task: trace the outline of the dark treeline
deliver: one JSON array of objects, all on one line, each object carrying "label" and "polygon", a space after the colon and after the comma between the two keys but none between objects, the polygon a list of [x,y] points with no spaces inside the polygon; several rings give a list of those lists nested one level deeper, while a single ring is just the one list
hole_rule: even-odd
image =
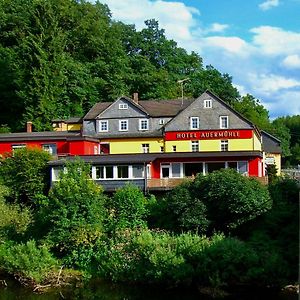
[{"label": "dark treeline", "polygon": [[84,115],[96,102],[113,101],[122,95],[131,97],[134,92],[138,92],[141,99],[169,99],[181,97],[181,88],[177,81],[188,78],[184,85],[184,97],[196,97],[208,89],[233,106],[261,129],[267,130],[282,140],[283,152],[287,162],[291,164],[299,163],[299,147],[300,117],[280,118],[271,123],[267,111],[253,95],[247,95],[242,97],[234,86],[230,75],[221,73],[211,65],[203,66],[202,58],[195,52],[190,53],[179,47],[175,41],[168,39],[156,20],[145,20],[145,29],[137,31],[135,26],[113,21],[108,6],[98,3],[93,4],[86,1],[68,0],[1,0],[0,8],[0,132],[11,131],[23,131],[26,121],[32,121],[36,131],[51,129],[51,120],[55,118],[65,118]]},{"label": "dark treeline", "polygon": [[104,193],[102,187],[90,180],[90,167],[79,160],[66,165],[67,171],[60,174],[60,180],[49,189],[47,185],[47,163],[50,158],[49,154],[37,149],[21,149],[0,161],[0,272],[13,275],[21,281],[36,287],[37,283],[43,285],[57,285],[58,277],[62,283],[75,276],[91,277],[129,283],[158,284],[165,286],[192,286],[225,289],[237,287],[263,288],[267,287],[280,288],[287,284],[294,284],[297,280],[298,248],[298,207],[299,187],[295,181],[287,178],[274,178],[268,187],[262,185],[254,179],[242,176],[234,170],[224,169],[205,176],[198,174],[194,180],[182,184],[160,198],[144,194],[138,187],[129,184],[110,195]]}]

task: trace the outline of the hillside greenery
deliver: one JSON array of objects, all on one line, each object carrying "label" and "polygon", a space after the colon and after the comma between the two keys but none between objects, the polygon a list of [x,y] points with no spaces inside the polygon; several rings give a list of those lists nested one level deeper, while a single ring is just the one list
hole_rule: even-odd
[{"label": "hillside greenery", "polygon": [[177,80],[189,78],[184,84],[184,96],[189,98],[198,96],[208,89],[240,112],[260,128],[268,131],[282,140],[284,157],[287,165],[297,165],[299,161],[299,148],[300,142],[299,129],[300,125],[299,116],[282,118],[270,122],[268,110],[252,95],[241,96],[232,83],[232,77],[228,74],[223,74],[211,65],[204,66],[201,56],[194,52],[188,53],[185,49],[178,47],[176,41],[167,39],[164,31],[155,19],[145,20],[145,28],[138,32],[134,26],[113,20],[108,6],[83,0],[1,0],[0,8],[0,132],[24,131],[26,121],[32,121],[36,131],[51,129],[51,120],[57,118],[66,118],[74,116],[83,116],[96,102],[113,101],[122,95],[131,97],[134,92],[138,92],[141,99],[172,99],[181,97],[181,87]]}]

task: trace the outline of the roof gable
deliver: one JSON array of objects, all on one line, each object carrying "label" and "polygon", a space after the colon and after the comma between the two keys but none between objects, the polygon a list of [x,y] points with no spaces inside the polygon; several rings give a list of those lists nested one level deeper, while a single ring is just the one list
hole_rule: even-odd
[{"label": "roof gable", "polygon": [[[251,129],[255,128],[254,124],[249,121],[236,111],[229,105],[221,99],[209,91],[206,91],[191,103],[183,110],[178,113],[171,121],[166,124],[165,129],[167,131],[175,131],[190,130],[189,117],[199,117],[200,123],[200,130],[220,129],[220,116],[229,116],[229,129],[235,128],[236,129]],[[208,108],[204,108],[204,100],[212,100],[212,107]]]}]

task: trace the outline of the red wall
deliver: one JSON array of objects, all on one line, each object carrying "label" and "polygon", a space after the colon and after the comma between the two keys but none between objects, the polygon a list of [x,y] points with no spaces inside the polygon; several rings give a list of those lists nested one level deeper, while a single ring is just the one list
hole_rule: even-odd
[{"label": "red wall", "polygon": [[94,155],[94,146],[98,146],[98,142],[85,141],[81,140],[77,141],[77,140],[73,141],[59,140],[43,140],[41,141],[29,141],[21,142],[23,141],[11,142],[0,142],[0,154],[4,154],[4,153],[12,151],[12,145],[23,144],[29,147],[36,147],[41,149],[44,144],[57,144],[57,155]]},{"label": "red wall", "polygon": [[223,158],[212,158],[214,157],[201,159],[197,158],[190,158],[186,157],[188,158],[177,158],[176,160],[171,158],[162,159],[158,159],[153,162],[151,166],[152,172],[151,170],[152,175],[151,173],[152,178],[160,178],[160,165],[161,163],[182,162],[197,162],[199,163],[213,161],[217,162],[220,161],[220,162],[227,161],[248,161],[248,170],[249,176],[259,176],[258,171],[258,167],[261,162],[261,160],[259,157],[250,159],[246,157],[229,157],[225,159]]}]

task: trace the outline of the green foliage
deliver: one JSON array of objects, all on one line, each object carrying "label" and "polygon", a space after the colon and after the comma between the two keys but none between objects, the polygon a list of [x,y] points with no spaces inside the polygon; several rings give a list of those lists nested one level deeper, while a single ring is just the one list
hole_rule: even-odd
[{"label": "green foliage", "polygon": [[9,154],[1,160],[0,169],[0,183],[5,184],[10,190],[10,196],[16,201],[23,204],[36,206],[38,204],[36,200],[39,195],[43,195],[47,192],[49,179],[47,163],[51,157],[47,152],[34,148],[25,148],[23,149],[17,149],[13,154]]},{"label": "green foliage", "polygon": [[199,196],[192,193],[193,186],[193,182],[186,182],[175,188],[163,198],[158,200],[152,208],[151,210],[153,227],[158,227],[177,232],[186,231],[193,231],[202,234],[206,233],[210,222],[207,218],[207,210],[205,205]]},{"label": "green foliage", "polygon": [[225,169],[213,172],[205,176],[198,174],[194,183],[196,193],[201,193],[201,199],[205,204],[207,209],[208,219],[211,220],[211,230],[221,231],[226,233],[246,222],[257,217],[270,209],[272,204],[267,188],[261,184],[255,179],[243,176],[232,169]]},{"label": "green foliage", "polygon": [[72,251],[77,251],[80,247],[91,246],[103,233],[103,220],[106,216],[104,208],[104,203],[105,197],[103,194],[102,188],[91,180],[89,175],[90,167],[79,160],[66,164],[66,172],[60,173],[60,180],[54,184],[49,193],[49,203],[42,208],[41,216],[44,216],[49,231],[47,239],[53,249],[58,255],[63,256],[72,255]]},{"label": "green foliage", "polygon": [[139,227],[143,227],[146,225],[144,219],[146,213],[146,209],[145,207],[146,203],[146,199],[143,193],[137,186],[131,184],[127,184],[122,188],[118,189],[114,194],[108,206],[109,212],[109,217],[111,225],[115,229],[124,229],[129,228],[133,229]]},{"label": "green foliage", "polygon": [[11,243],[0,244],[0,268],[10,274],[17,275],[24,278],[35,281],[36,283],[40,283],[44,281],[47,277],[49,273],[55,269],[58,265],[58,261],[55,259],[53,257],[45,246],[37,246],[35,241],[31,240],[24,244],[9,244]]},{"label": "green foliage", "polygon": [[157,205],[152,210],[153,218],[157,220],[153,227],[163,228],[177,232],[189,230],[195,231],[203,234],[218,231],[229,233],[235,228],[248,221],[255,218],[269,210],[272,204],[267,188],[263,186],[257,181],[248,177],[243,176],[232,169],[223,169],[225,170],[216,171],[205,176],[198,174],[196,178],[193,182],[187,182],[177,187],[172,191],[163,199],[157,201]]},{"label": "green foliage", "polygon": [[28,227],[32,221],[32,215],[30,210],[17,204],[10,204],[5,202],[5,197],[9,196],[9,190],[4,186],[0,185],[0,242],[3,240],[14,239],[17,235],[21,235],[25,233]]},{"label": "green foliage", "polygon": [[275,253],[270,253],[266,251],[256,251],[246,243],[233,238],[225,238],[224,235],[215,234],[210,238],[189,233],[174,235],[166,232],[145,230],[133,231],[128,230],[117,233],[113,239],[99,242],[95,250],[95,264],[98,270],[96,275],[116,281],[171,284],[173,286],[177,284],[189,284],[193,282],[203,286],[219,287],[231,285],[249,284],[259,286],[272,284],[276,286],[282,283],[280,279],[286,275],[286,265],[281,263],[280,257]]},{"label": "green foliage", "polygon": [[246,118],[248,119],[261,129],[269,131],[268,130],[270,129],[271,125],[270,123],[268,110],[262,105],[258,99],[255,99],[255,97],[249,94],[245,96],[241,97],[241,99],[235,103],[234,104],[234,108],[239,112]]}]

